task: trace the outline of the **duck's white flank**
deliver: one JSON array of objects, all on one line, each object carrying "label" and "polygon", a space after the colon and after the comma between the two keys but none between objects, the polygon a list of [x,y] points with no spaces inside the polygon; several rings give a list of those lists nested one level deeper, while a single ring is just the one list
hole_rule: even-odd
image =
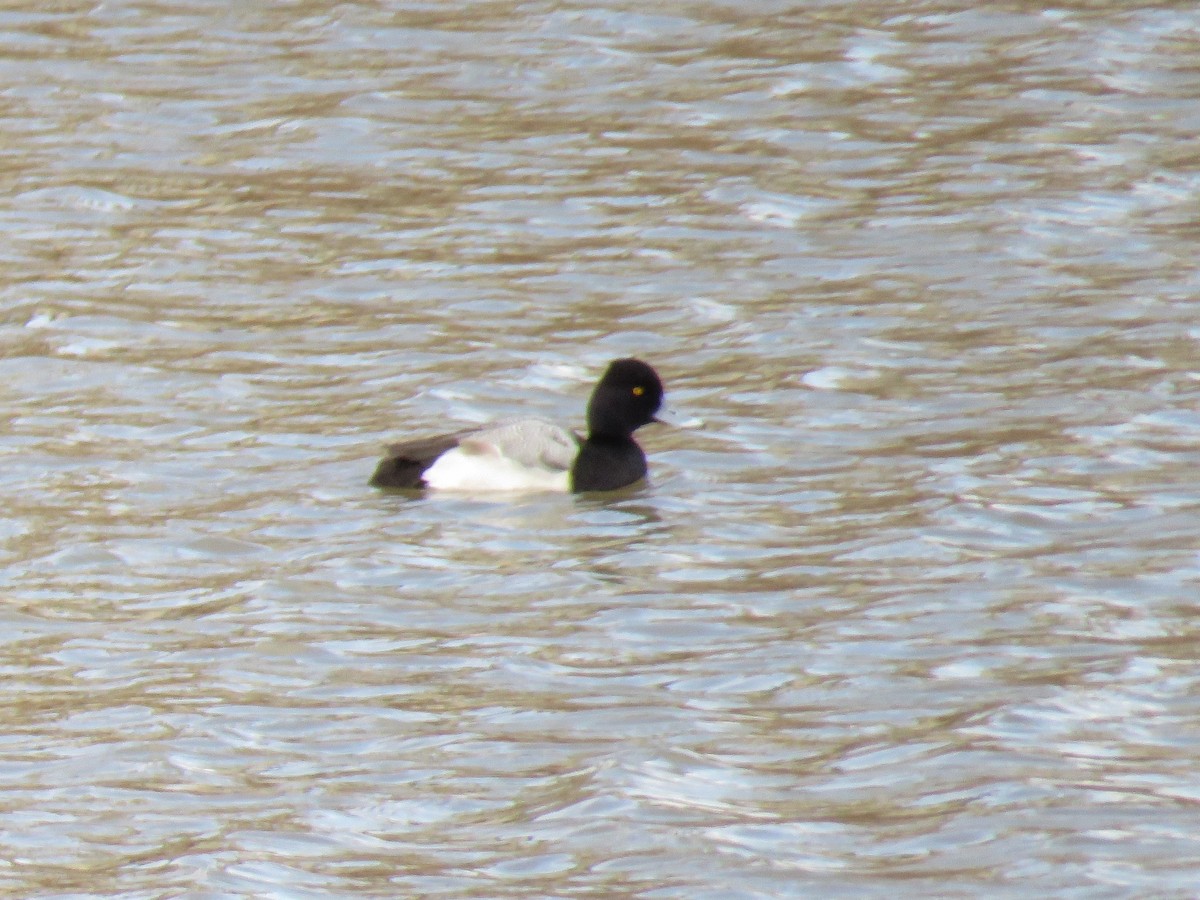
[{"label": "duck's white flank", "polygon": [[482,492],[489,491],[570,491],[570,468],[579,450],[578,440],[569,431],[549,422],[536,419],[523,419],[488,427],[463,439],[457,447],[444,453],[422,475],[428,487],[443,490]]}]

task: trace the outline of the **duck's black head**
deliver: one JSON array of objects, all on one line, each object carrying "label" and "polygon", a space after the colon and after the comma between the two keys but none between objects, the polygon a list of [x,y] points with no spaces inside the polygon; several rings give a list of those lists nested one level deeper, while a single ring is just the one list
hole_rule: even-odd
[{"label": "duck's black head", "polygon": [[636,429],[652,421],[661,406],[664,394],[662,382],[653,368],[642,361],[632,358],[613,360],[597,385],[590,400],[587,413],[589,437],[629,438]]}]

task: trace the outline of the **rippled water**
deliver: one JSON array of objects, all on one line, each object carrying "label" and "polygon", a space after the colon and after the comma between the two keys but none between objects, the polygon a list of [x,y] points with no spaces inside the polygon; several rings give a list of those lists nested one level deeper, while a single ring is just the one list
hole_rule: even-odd
[{"label": "rippled water", "polygon": [[[220,5],[59,3],[0,12],[3,317],[3,686],[0,690],[0,891],[9,896],[628,896],[666,898],[805,896],[1191,896],[1200,875],[1200,713],[1195,596],[1200,577],[1197,238],[1200,13],[1183,5],[690,2]],[[628,353],[656,363],[675,409],[702,427],[644,430],[652,481],[609,497],[534,496],[497,502],[378,493],[365,485],[384,441],[527,411],[579,423],[591,382],[610,358]]]}]

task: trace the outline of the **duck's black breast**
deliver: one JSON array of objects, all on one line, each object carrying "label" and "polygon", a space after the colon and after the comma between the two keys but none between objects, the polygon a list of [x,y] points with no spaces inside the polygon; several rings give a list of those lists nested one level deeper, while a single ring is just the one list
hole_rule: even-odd
[{"label": "duck's black breast", "polygon": [[583,441],[571,471],[571,489],[576,492],[614,490],[632,484],[646,476],[647,470],[646,457],[639,445],[631,439],[617,440],[593,438]]}]

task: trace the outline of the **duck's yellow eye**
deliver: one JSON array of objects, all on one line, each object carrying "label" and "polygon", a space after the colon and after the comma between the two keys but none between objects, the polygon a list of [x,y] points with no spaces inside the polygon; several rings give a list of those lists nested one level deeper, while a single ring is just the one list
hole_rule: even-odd
[{"label": "duck's yellow eye", "polygon": [[643,395],[645,391],[644,387],[638,386],[632,387],[632,395],[639,397]]}]

